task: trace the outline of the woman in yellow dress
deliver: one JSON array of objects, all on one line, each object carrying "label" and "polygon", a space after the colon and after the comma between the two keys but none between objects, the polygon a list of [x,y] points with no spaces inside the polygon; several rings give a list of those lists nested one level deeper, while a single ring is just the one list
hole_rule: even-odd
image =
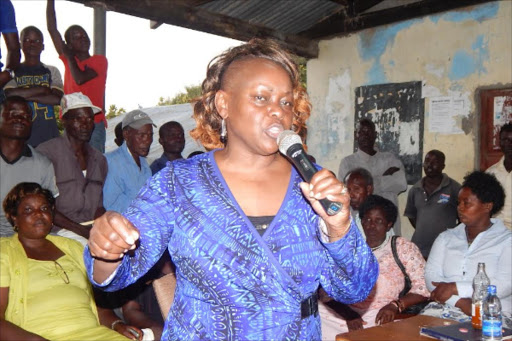
[{"label": "woman in yellow dress", "polygon": [[[35,183],[20,183],[12,189],[6,197],[3,204],[6,216],[17,233],[7,238],[0,238],[0,340],[128,340],[121,333],[127,330],[115,331],[100,324],[91,286],[87,278],[82,256],[83,248],[81,244],[71,239],[48,235],[52,227],[55,200],[50,192]],[[113,323],[107,319],[106,323]]]}]

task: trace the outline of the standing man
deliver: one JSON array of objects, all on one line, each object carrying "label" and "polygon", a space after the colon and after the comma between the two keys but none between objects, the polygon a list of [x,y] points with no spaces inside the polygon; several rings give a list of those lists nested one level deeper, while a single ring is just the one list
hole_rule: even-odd
[{"label": "standing man", "polygon": [[65,130],[63,135],[41,144],[36,149],[48,157],[53,163],[60,195],[56,201],[56,208],[61,214],[55,215],[54,224],[61,228],[56,234],[71,238],[86,244],[93,219],[104,213],[102,192],[107,174],[107,163],[103,154],[90,146],[88,142],[94,128],[94,114],[101,109],[92,104],[88,97],[81,93],[65,94],[61,101],[63,123]]},{"label": "standing man", "polygon": [[352,170],[348,173],[344,179],[344,183],[346,184],[350,197],[351,214],[357,225],[362,236],[365,237],[365,235],[359,215],[359,208],[369,195],[373,195],[373,179],[370,172],[363,168],[357,168]]},{"label": "standing man", "polygon": [[433,244],[438,235],[447,229],[457,226],[457,215],[458,195],[461,185],[443,173],[445,166],[445,157],[444,153],[438,150],[431,150],[426,154],[423,165],[425,176],[421,179],[409,190],[407,203],[404,214],[408,218],[415,230],[411,241],[418,246],[424,258],[427,259]]},{"label": "standing man", "polygon": [[32,114],[31,109],[24,98],[17,96],[13,96],[7,98],[4,102],[0,104],[0,175],[0,237],[7,237],[14,233],[12,226],[6,219],[2,203],[8,192],[16,185],[21,182],[34,182],[51,191],[56,198],[59,195],[53,166],[50,160],[26,143],[30,136],[32,121]]},{"label": "standing man", "polygon": [[487,172],[495,175],[502,185],[505,191],[505,202],[502,210],[493,218],[500,218],[507,228],[512,229],[512,122],[509,122],[501,127],[499,136],[500,138],[500,148],[504,155],[498,162],[487,169]]},{"label": "standing man", "polygon": [[153,126],[156,127],[150,117],[144,112],[140,110],[134,110],[125,115],[122,121],[123,136],[125,141],[120,147],[113,151],[106,154],[109,172],[104,187],[104,204],[106,209],[123,213],[131,202],[137,195],[140,189],[152,175],[146,157],[148,155],[153,138]]},{"label": "standing man", "polygon": [[181,153],[183,152],[185,145],[185,141],[184,130],[181,124],[175,121],[170,121],[162,125],[159,129],[159,142],[162,146],[164,151],[161,157],[155,160],[150,167],[153,175],[165,167],[165,166],[168,161],[172,161],[183,158]]},{"label": "standing man", "polygon": [[59,136],[59,132],[54,111],[54,105],[59,105],[63,94],[63,85],[61,75],[58,69],[53,66],[43,64],[40,59],[42,51],[44,50],[43,35],[41,31],[35,26],[28,26],[22,30],[20,36],[24,60],[16,70],[14,79],[9,82],[5,87],[5,92],[7,96],[17,95],[26,99],[31,107],[33,115],[32,133],[28,142],[31,146],[36,147],[41,143]]},{"label": "standing man", "polygon": [[[361,167],[367,169],[372,174],[374,185],[374,194],[379,195],[391,201],[398,207],[398,194],[407,189],[407,183],[403,164],[395,155],[389,152],[382,152],[375,150],[374,146],[377,136],[374,123],[370,120],[366,118],[360,121],[355,133],[355,139],[358,144],[358,151],[353,154],[346,157],[341,161],[338,174],[340,180],[344,178],[350,170]],[[393,228],[396,235],[401,235],[400,220],[398,218]]]},{"label": "standing man", "polygon": [[55,8],[55,0],[48,0],[47,5],[47,26],[56,50],[65,67],[64,82],[64,93],[68,94],[77,92],[81,92],[89,98],[95,107],[99,107],[100,111],[94,116],[94,131],[91,137],[89,144],[101,152],[105,152],[106,129],[105,108],[104,102],[106,81],[108,64],[106,57],[101,55],[95,55],[91,56],[89,52],[90,46],[90,40],[87,33],[81,26],[73,25],[68,28],[65,33],[65,43],[57,27]]},{"label": "standing man", "polygon": [[[17,27],[16,24],[14,8],[10,0],[0,0],[0,36],[3,36],[7,50],[7,55],[6,68],[3,70],[3,65],[0,60],[0,103],[5,99],[3,88],[5,84],[14,78],[14,70],[18,67],[20,60],[20,47]],[[1,60],[1,48],[0,50],[0,58]]]}]

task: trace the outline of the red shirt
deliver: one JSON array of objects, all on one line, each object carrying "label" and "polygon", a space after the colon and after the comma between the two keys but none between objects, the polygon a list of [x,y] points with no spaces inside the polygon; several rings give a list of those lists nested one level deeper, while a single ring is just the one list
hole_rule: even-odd
[{"label": "red shirt", "polygon": [[82,61],[75,57],[75,59],[80,70],[84,71],[86,66],[92,69],[97,73],[97,77],[94,78],[81,85],[78,85],[73,78],[69,66],[67,59],[63,54],[58,57],[63,61],[65,67],[64,80],[64,93],[68,94],[76,92],[81,92],[88,97],[94,105],[102,109],[100,113],[96,114],[94,118],[95,123],[104,122],[106,127],[106,124],[104,102],[106,82],[108,62],[105,56],[101,55],[95,55]]}]

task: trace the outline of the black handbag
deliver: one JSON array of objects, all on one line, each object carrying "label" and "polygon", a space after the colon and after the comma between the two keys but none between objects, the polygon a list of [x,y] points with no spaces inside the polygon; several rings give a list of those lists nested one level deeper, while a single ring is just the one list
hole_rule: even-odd
[{"label": "black handbag", "polygon": [[[409,292],[412,287],[412,283],[410,278],[407,273],[404,266],[401,261],[398,255],[396,245],[396,240],[399,236],[392,236],[391,243],[391,247],[394,259],[404,276],[404,282],[405,282],[403,290],[400,292],[399,297],[400,298],[404,296]],[[430,302],[426,301],[425,302],[419,303],[408,307],[401,312],[403,314],[417,314]]]}]

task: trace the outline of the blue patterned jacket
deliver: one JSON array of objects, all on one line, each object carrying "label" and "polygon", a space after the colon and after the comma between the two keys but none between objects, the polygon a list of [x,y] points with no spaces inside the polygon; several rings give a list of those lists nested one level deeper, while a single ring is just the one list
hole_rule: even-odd
[{"label": "blue patterned jacket", "polygon": [[[319,218],[304,198],[299,187],[301,178],[293,168],[286,196],[278,213],[261,237],[235,200],[215,163],[212,151],[191,159],[174,161],[148,181],[124,215],[140,230],[140,244],[133,257],[126,256],[114,275],[99,286],[108,291],[118,290],[133,283],[152,267],[167,247],[176,266],[177,287],[174,300],[164,328],[162,340],[315,340],[321,338],[319,317],[315,314],[301,320],[301,302],[316,292],[320,284],[330,296],[342,302],[352,303],[364,300],[372,289],[378,275],[378,263],[354,223],[345,237],[333,243],[322,243],[320,239]],[[89,275],[92,282],[92,261],[87,248],[84,255]]]}]

